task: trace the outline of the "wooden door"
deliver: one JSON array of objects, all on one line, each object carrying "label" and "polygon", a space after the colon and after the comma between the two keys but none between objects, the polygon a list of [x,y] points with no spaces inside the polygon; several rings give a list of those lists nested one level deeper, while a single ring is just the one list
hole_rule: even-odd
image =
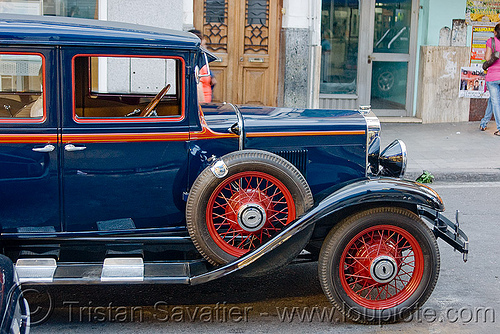
[{"label": "wooden door", "polygon": [[211,69],[217,81],[213,94],[213,102],[220,102],[226,101],[239,104],[275,106],[277,102],[278,76],[278,61],[279,39],[281,24],[281,0],[194,0],[195,20],[195,27],[201,31],[207,43],[207,48],[219,57],[220,61],[211,64]]}]

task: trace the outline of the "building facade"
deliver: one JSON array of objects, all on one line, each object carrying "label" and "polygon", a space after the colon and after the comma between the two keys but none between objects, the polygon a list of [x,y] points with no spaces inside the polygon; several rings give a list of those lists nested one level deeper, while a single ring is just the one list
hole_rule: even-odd
[{"label": "building facade", "polygon": [[[424,69],[422,50],[439,46],[440,30],[446,26],[451,27],[453,19],[465,19],[466,0],[308,0],[55,0],[5,0],[0,3],[0,12],[16,12],[43,15],[71,16],[136,23],[181,30],[199,29],[205,37],[208,49],[220,57],[212,66],[217,82],[213,92],[213,101],[229,101],[241,104],[273,105],[294,107],[353,108],[370,104],[379,116],[421,117],[429,107],[421,101],[429,98],[423,88],[429,79],[420,75]],[[458,90],[448,89],[449,101],[459,101],[459,106],[450,103],[445,109],[468,108],[469,100],[458,100]],[[465,45],[447,45],[452,52],[467,53]],[[465,66],[463,57],[456,61],[457,75],[461,66]],[[466,120],[463,111],[457,120]]]}]

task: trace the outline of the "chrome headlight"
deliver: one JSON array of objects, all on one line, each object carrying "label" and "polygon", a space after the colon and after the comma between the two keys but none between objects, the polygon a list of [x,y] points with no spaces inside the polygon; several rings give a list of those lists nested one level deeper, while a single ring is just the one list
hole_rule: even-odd
[{"label": "chrome headlight", "polygon": [[384,149],[380,155],[379,159],[380,169],[380,175],[384,176],[399,177],[403,177],[406,169],[407,163],[407,153],[406,146],[403,141],[399,140],[395,140]]}]

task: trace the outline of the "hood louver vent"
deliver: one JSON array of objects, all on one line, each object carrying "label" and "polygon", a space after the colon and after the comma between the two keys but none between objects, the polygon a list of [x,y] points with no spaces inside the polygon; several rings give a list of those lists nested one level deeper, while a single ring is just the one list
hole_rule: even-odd
[{"label": "hood louver vent", "polygon": [[272,153],[277,154],[291,163],[306,177],[307,171],[307,160],[308,162],[307,155],[307,150],[280,150],[278,151],[272,151]]}]

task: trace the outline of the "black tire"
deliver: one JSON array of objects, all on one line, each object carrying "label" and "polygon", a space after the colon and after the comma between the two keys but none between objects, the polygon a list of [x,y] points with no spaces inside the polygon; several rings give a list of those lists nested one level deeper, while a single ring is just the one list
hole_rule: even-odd
[{"label": "black tire", "polygon": [[320,282],[325,294],[330,301],[347,319],[362,323],[389,323],[403,320],[424,304],[433,291],[439,275],[440,257],[437,242],[431,231],[419,217],[412,212],[401,208],[389,207],[382,207],[368,210],[355,214],[347,218],[332,229],[323,243],[319,259],[318,267]]},{"label": "black tire", "polygon": [[244,150],[227,154],[221,158],[228,168],[228,174],[223,178],[217,178],[208,167],[201,172],[191,188],[186,205],[186,218],[188,231],[194,244],[203,257],[213,264],[225,264],[256,248],[276,235],[289,223],[302,214],[313,205],[313,197],[307,182],[298,169],[286,160],[270,152],[255,150]]},{"label": "black tire", "polygon": [[390,96],[393,91],[396,84],[396,79],[395,75],[392,71],[388,70],[384,70],[377,73],[376,78],[376,88],[379,97],[386,97]]}]

